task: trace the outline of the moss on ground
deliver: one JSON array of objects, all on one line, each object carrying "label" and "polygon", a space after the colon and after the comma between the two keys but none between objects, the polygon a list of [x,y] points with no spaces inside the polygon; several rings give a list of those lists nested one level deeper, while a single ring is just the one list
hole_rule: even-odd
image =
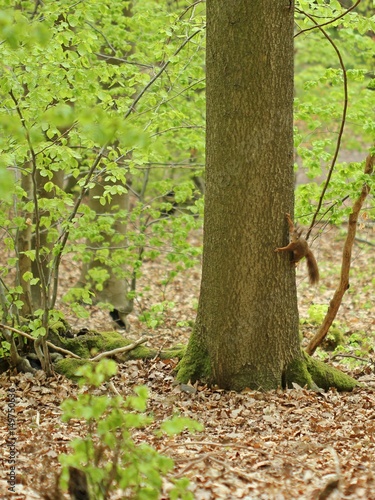
[{"label": "moss on ground", "polygon": [[[57,346],[68,350],[81,357],[81,359],[68,357],[58,361],[54,365],[55,371],[69,378],[74,379],[77,368],[86,363],[91,363],[90,359],[100,353],[106,352],[131,345],[135,341],[124,338],[121,334],[113,331],[107,332],[91,332],[72,338],[66,338],[54,331],[52,342]],[[151,359],[157,356],[163,359],[182,358],[185,352],[185,346],[178,345],[162,351],[151,349],[143,345],[140,345],[131,350],[115,356],[120,362],[124,362],[130,359]]]}]

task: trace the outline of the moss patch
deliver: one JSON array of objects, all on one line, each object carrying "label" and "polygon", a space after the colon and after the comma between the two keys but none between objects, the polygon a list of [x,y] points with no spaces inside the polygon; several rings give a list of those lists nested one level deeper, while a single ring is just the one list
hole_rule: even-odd
[{"label": "moss patch", "polygon": [[[86,363],[90,362],[89,359],[100,353],[109,351],[131,345],[134,341],[125,338],[115,331],[103,332],[92,332],[72,338],[66,338],[58,332],[54,331],[50,340],[55,345],[67,349],[83,359],[66,358],[55,363],[54,366],[56,372],[62,374],[71,379],[76,379],[75,373],[78,367]],[[129,351],[116,355],[116,358],[122,362],[132,359],[151,359],[157,356],[163,359],[182,358],[185,352],[186,346],[178,345],[162,351],[151,349],[143,345],[141,345]]]},{"label": "moss patch", "polygon": [[189,341],[186,351],[177,367],[177,380],[182,383],[188,383],[189,381],[193,383],[198,380],[210,381],[212,370],[207,350],[203,348],[198,342],[196,336],[196,330],[194,329]]},{"label": "moss patch", "polygon": [[76,376],[77,369],[85,364],[90,363],[87,359],[82,359],[66,358],[56,362],[54,365],[54,368],[56,372],[63,375],[68,378],[72,380],[78,380],[79,377]]},{"label": "moss patch", "polygon": [[359,387],[361,385],[354,379],[340,370],[309,356],[304,352],[307,368],[317,386],[326,390],[332,387],[336,388],[339,391],[352,391],[355,387]]},{"label": "moss patch", "polygon": [[302,387],[306,386],[312,390],[322,389],[327,390],[334,387],[339,391],[351,391],[360,385],[356,380],[337,369],[318,360],[309,356],[309,355],[303,351],[301,357],[290,363],[285,372],[285,385],[292,388],[292,382],[296,383]]}]

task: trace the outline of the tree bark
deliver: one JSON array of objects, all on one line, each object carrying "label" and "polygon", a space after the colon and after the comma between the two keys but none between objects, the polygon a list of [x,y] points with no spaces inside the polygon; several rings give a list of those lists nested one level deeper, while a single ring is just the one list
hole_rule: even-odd
[{"label": "tree bark", "polygon": [[266,390],[282,385],[282,378],[288,364],[301,356],[298,332],[298,312],[294,270],[287,257],[274,254],[275,247],[287,243],[288,233],[284,213],[293,213],[294,176],[293,171],[293,9],[287,0],[237,0],[234,4],[225,0],[207,0],[207,92],[206,187],[202,281],[196,326],[180,368],[179,379],[204,377],[223,388],[239,390],[247,387]]},{"label": "tree bark", "polygon": [[[116,319],[124,324],[128,331],[129,327],[126,317],[133,311],[133,302],[127,296],[129,290],[128,281],[126,277],[129,273],[129,264],[123,258],[115,265],[112,261],[108,264],[101,258],[96,258],[95,251],[92,260],[83,266],[79,283],[81,286],[85,286],[87,282],[92,282],[91,290],[95,297],[95,301],[101,301],[110,304],[116,312]],[[110,216],[119,211],[129,211],[129,198],[128,193],[118,194],[113,195],[111,201],[102,206],[98,198],[104,194],[104,185],[98,184],[89,192],[89,205],[91,209],[95,211],[98,217]],[[111,254],[125,250],[126,246],[126,241],[127,225],[125,219],[116,219],[108,231],[101,231],[101,241],[95,244],[88,240],[87,245],[99,250],[103,248],[109,248]],[[90,279],[90,271],[96,268],[104,269],[109,277],[104,281],[102,289],[98,289],[94,280]]]}]

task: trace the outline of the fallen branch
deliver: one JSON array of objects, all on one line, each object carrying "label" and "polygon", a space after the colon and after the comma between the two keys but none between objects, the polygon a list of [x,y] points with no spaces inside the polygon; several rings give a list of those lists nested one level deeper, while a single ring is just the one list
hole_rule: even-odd
[{"label": "fallen branch", "polygon": [[367,240],[356,237],[355,240],[356,241],[360,243],[363,243],[368,245],[371,246],[375,247],[375,244]]},{"label": "fallen branch", "polygon": [[177,461],[185,460],[189,460],[189,463],[177,473],[174,477],[176,478],[180,478],[185,476],[186,472],[190,470],[192,466],[202,461],[212,458],[212,452],[210,452],[193,459],[177,459]]},{"label": "fallen branch", "polygon": [[254,481],[254,476],[246,473],[242,471],[241,470],[231,466],[227,463],[222,460],[223,459],[219,460],[211,456],[210,460],[215,463],[223,467],[228,471],[233,473],[239,477],[246,480],[250,482],[250,483]]},{"label": "fallen branch", "polygon": [[[57,352],[59,352],[63,354],[68,355],[76,359],[82,359],[77,355],[70,351],[60,347],[56,346],[52,343],[48,341],[46,343],[48,347],[52,348],[53,349]],[[0,324],[0,328],[11,331],[31,340],[35,342],[36,338],[35,338],[29,334],[20,330],[3,324]]]},{"label": "fallen branch", "polygon": [[[321,326],[318,331],[308,345],[306,351],[309,355],[313,354],[317,348],[323,341],[336,316],[344,295],[349,286],[349,274],[351,262],[352,249],[355,240],[358,217],[361,209],[366,198],[370,191],[370,186],[365,182],[358,198],[355,202],[353,206],[352,212],[349,216],[348,227],[348,231],[343,250],[341,272],[339,284],[329,305],[328,310]],[[373,173],[375,162],[375,155],[369,154],[366,159],[364,173],[369,175]]]},{"label": "fallen branch", "polygon": [[127,346],[114,349],[113,350],[104,352],[99,354],[93,358],[92,358],[87,361],[94,362],[98,361],[101,359],[107,357],[112,356],[126,352],[127,352],[148,341],[152,337],[144,337],[131,344]]},{"label": "fallen branch", "polygon": [[375,365],[375,361],[369,360],[371,359],[364,358],[357,356],[349,354],[335,354],[329,359],[332,360],[333,360],[337,358],[350,358],[363,362]]}]

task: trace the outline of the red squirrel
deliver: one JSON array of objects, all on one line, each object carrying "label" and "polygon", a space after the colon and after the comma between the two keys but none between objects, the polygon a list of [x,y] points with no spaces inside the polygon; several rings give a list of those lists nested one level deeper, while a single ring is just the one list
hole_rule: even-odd
[{"label": "red squirrel", "polygon": [[306,257],[309,279],[310,284],[314,284],[318,283],[319,279],[319,272],[317,262],[305,239],[301,237],[301,231],[297,231],[297,230],[289,214],[286,214],[290,235],[290,242],[287,246],[278,248],[275,249],[275,252],[280,252],[289,251],[293,252],[293,257],[291,261],[292,264],[296,264],[304,257]]}]

